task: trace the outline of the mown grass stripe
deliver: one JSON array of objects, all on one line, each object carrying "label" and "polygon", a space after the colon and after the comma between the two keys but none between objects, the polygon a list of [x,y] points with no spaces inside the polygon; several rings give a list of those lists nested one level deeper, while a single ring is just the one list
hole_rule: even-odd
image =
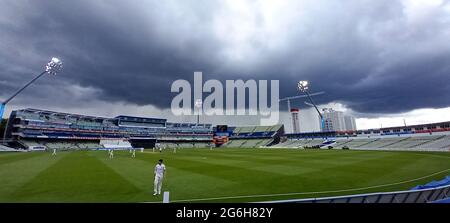
[{"label": "mown grass stripe", "polygon": [[58,156],[52,156],[48,153],[36,153],[32,156],[29,154],[20,154],[27,158],[21,159],[15,159],[15,161],[0,166],[0,202],[13,202],[17,201],[14,192],[18,189],[32,180],[40,173],[51,166],[65,156],[68,153],[59,153]]},{"label": "mown grass stripe", "polygon": [[16,152],[12,153],[0,154],[3,156],[0,156],[0,166],[6,164],[15,162],[41,156],[48,156],[49,154],[45,152]]},{"label": "mown grass stripe", "polygon": [[[443,177],[444,173],[423,180],[378,188],[373,188],[371,186],[417,178],[436,171],[450,168],[450,153],[431,153],[380,151],[306,150],[256,149],[216,149],[211,151],[207,149],[179,149],[177,153],[167,150],[162,153],[136,152],[137,157],[133,159],[128,151],[115,151],[115,159],[109,160],[106,151],[73,152],[58,158],[52,158],[48,155],[18,161],[3,165],[0,169],[0,179],[10,179],[10,185],[18,184],[13,190],[0,187],[0,201],[63,202],[124,202],[161,201],[161,196],[152,197],[153,179],[153,169],[158,159],[164,159],[168,170],[162,189],[170,191],[172,200],[186,200],[192,198],[243,197],[230,200],[212,200],[207,202],[246,202],[257,201],[262,199],[244,196],[258,194],[284,194],[292,192],[331,191],[338,189],[371,187],[370,191],[357,191],[361,192],[378,192],[375,190],[400,190]],[[12,168],[21,169],[39,167],[39,165],[50,167],[43,171],[25,171],[20,173],[29,173],[26,182],[15,182]],[[283,199],[300,198],[311,195],[299,194],[297,195],[286,195]],[[330,194],[319,194],[324,197]],[[39,160],[43,163],[34,162]]]},{"label": "mown grass stripe", "polygon": [[72,152],[67,155],[51,166],[37,175],[25,185],[14,192],[15,201],[38,202],[109,202],[127,200],[140,190],[109,168],[95,157],[88,156],[85,152]]}]

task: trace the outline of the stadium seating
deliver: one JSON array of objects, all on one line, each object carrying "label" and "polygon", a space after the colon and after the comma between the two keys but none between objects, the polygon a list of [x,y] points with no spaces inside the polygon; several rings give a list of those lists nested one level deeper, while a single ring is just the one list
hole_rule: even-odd
[{"label": "stadium seating", "polygon": [[448,136],[443,136],[436,139],[432,141],[426,142],[418,145],[414,148],[417,148],[421,150],[426,149],[430,149],[430,148],[437,151],[450,151],[450,135],[446,135]]},{"label": "stadium seating", "polygon": [[130,142],[126,140],[122,139],[117,139],[119,140],[100,140],[100,146],[101,144],[104,148],[113,149],[129,149],[133,148]]},{"label": "stadium seating", "polygon": [[346,146],[350,148],[360,148],[377,140],[379,140],[376,138],[362,138],[358,139],[354,139],[336,140],[336,144],[332,146],[336,148],[341,148],[345,146]]},{"label": "stadium seating", "polygon": [[274,140],[272,139],[233,139],[235,140],[231,140],[226,144],[221,147],[234,148],[257,148],[266,146],[272,142]]},{"label": "stadium seating", "polygon": [[118,116],[114,118],[107,118],[55,112],[35,109],[25,109],[12,112],[9,120],[15,120],[14,128],[8,127],[6,132],[8,137],[19,143],[22,142],[25,148],[44,147],[50,149],[56,148],[63,149],[91,149],[107,147],[122,148],[132,148],[130,143],[115,144],[108,142],[102,144],[85,142],[82,143],[72,142],[76,140],[85,140],[98,141],[102,139],[116,140],[129,138],[152,141],[158,138],[165,140],[184,141],[183,147],[202,147],[206,144],[201,144],[193,145],[190,141],[208,141],[212,140],[212,128],[211,124],[180,123],[168,123],[165,119],[133,117],[127,116]]},{"label": "stadium seating", "polygon": [[368,143],[358,146],[357,147],[357,148],[376,149],[380,149],[388,146],[402,141],[407,139],[404,137],[387,137],[385,138],[378,138],[378,139]]},{"label": "stadium seating", "polygon": [[288,139],[288,140],[280,144],[274,145],[271,147],[278,148],[299,148],[312,147],[321,145],[324,141],[323,139]]},{"label": "stadium seating", "polygon": [[67,142],[47,142],[43,144],[50,149],[67,150],[74,150],[79,149],[77,145],[75,143]]},{"label": "stadium seating", "polygon": [[6,146],[0,144],[0,152],[12,152],[17,151],[16,149]]},{"label": "stadium seating", "polygon": [[185,149],[192,148],[209,148],[211,144],[208,142],[164,142],[160,145],[164,148],[181,148]]},{"label": "stadium seating", "polygon": [[352,139],[337,139],[335,144],[332,146],[335,148],[341,148],[345,146],[355,149],[374,150],[397,150],[420,151],[449,151],[450,147],[450,136],[446,135],[420,135],[418,136],[406,136],[388,137],[366,138],[360,138],[356,137]]},{"label": "stadium seating", "polygon": [[[336,138],[335,143],[329,143],[333,148],[340,149],[344,147],[348,147],[352,149],[371,150],[385,150],[428,151],[450,151],[450,135],[403,135],[399,136],[392,136],[367,138],[365,137],[354,137]],[[302,148],[322,145],[325,140],[323,139],[287,139],[285,142],[270,146],[274,148]],[[323,146],[324,148],[329,146]]]},{"label": "stadium seating", "polygon": [[405,138],[405,139],[393,144],[385,146],[385,148],[413,148],[426,143],[437,140],[439,138],[443,136],[418,136],[416,137],[411,137]]},{"label": "stadium seating", "polygon": [[39,142],[32,140],[21,140],[20,142],[24,145],[25,145],[27,149],[31,149],[36,147],[41,148],[49,149],[68,150],[84,150],[88,149],[90,150],[95,149],[102,148],[104,147],[97,142],[92,142],[88,141],[84,142],[83,141],[77,142],[73,142],[69,141],[65,142],[61,141],[50,142]]}]

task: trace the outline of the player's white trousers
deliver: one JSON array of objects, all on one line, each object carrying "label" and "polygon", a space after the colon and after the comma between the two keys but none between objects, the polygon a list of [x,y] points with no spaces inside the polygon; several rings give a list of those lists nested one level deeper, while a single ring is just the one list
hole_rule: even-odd
[{"label": "player's white trousers", "polygon": [[156,193],[160,194],[161,192],[163,177],[164,176],[156,175],[155,174],[154,185],[154,193]]}]

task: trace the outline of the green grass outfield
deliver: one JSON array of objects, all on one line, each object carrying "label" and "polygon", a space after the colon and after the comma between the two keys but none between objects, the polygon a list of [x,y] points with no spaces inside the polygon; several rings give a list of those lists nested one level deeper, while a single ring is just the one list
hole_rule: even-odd
[{"label": "green grass outfield", "polygon": [[181,202],[243,202],[276,200],[364,193],[385,191],[406,190],[416,185],[440,179],[450,174],[450,153],[402,152],[325,150],[262,149],[179,149],[176,154],[168,151],[154,153],[150,150],[143,153],[136,152],[137,157],[132,159],[128,151],[116,151],[114,159],[110,160],[106,151],[91,151],[59,152],[55,158],[47,152],[21,153],[0,153],[0,202],[161,202],[162,196],[152,197],[153,183],[153,169],[157,159],[164,158],[167,168],[167,174],[163,186],[163,191],[170,191],[170,200]]}]

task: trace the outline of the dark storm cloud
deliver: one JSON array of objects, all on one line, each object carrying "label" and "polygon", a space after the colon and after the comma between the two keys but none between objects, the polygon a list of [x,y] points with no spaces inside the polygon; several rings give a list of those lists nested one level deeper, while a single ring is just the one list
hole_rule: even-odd
[{"label": "dark storm cloud", "polygon": [[341,102],[357,112],[366,113],[397,113],[425,107],[450,107],[450,48],[448,44],[450,26],[449,3],[443,2],[436,6],[418,11],[406,1],[349,1],[334,3],[327,1],[306,1],[304,5],[295,0],[290,8],[283,8],[273,17],[268,17],[257,2],[249,3],[250,14],[244,9],[240,18],[239,10],[227,9],[228,4],[209,1],[81,1],[2,1],[0,9],[0,50],[0,97],[4,97],[22,84],[51,56],[58,55],[65,61],[64,73],[56,77],[40,80],[38,85],[25,93],[49,98],[60,105],[83,102],[76,101],[43,92],[58,92],[49,88],[58,88],[68,97],[78,90],[66,90],[75,85],[88,89],[90,99],[112,102],[124,101],[141,105],[151,104],[166,109],[171,103],[170,84],[177,79],[192,79],[194,71],[204,71],[204,78],[227,79],[280,79],[281,96],[297,95],[295,82],[300,79],[310,79],[312,91],[327,91],[325,95],[316,98],[318,103]]}]

